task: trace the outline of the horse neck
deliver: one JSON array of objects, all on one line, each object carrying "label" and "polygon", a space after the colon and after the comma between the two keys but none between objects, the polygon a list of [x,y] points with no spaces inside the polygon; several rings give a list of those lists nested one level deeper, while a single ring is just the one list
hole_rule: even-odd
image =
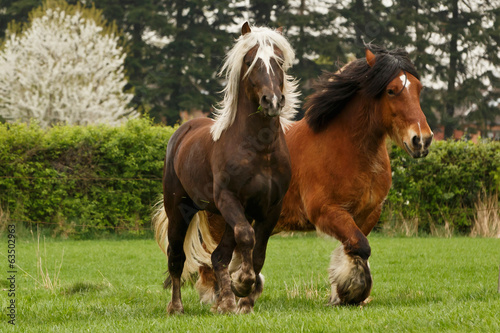
[{"label": "horse neck", "polygon": [[[353,146],[357,147],[360,154],[371,159],[377,154],[386,153],[385,142],[388,135],[387,129],[383,126],[383,122],[379,110],[379,104],[376,100],[364,98],[358,94],[348,103],[344,109],[331,124],[344,131],[346,137]],[[334,131],[329,131],[334,135]]]}]

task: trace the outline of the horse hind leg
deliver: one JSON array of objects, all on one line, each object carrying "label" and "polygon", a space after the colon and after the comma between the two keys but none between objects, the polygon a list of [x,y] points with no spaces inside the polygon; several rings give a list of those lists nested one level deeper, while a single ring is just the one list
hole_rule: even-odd
[{"label": "horse hind leg", "polygon": [[210,267],[206,265],[201,265],[198,269],[198,279],[195,285],[195,289],[196,289],[199,295],[200,301],[203,304],[213,304],[217,301],[219,290],[216,276],[214,270]]},{"label": "horse hind leg", "polygon": [[339,305],[362,304],[367,301],[369,295],[372,287],[372,279],[368,260],[356,255],[350,255],[345,253],[344,246],[342,244],[333,251],[329,269],[329,278],[331,285],[331,293],[329,305]]},{"label": "horse hind leg", "polygon": [[181,298],[181,279],[182,271],[186,257],[182,248],[183,239],[181,242],[169,240],[169,244],[167,252],[168,260],[168,270],[169,272],[172,290],[172,298],[167,307],[167,313],[169,314],[184,313],[184,310]]},{"label": "horse hind leg", "polygon": [[186,206],[186,204],[181,202],[177,205],[172,205],[166,208],[169,217],[168,232],[168,246],[167,250],[168,264],[168,269],[170,277],[172,290],[172,298],[167,307],[167,314],[175,314],[184,313],[184,310],[181,297],[181,280],[184,264],[186,260],[186,255],[184,251],[184,242],[188,228],[190,222],[197,211],[193,206]]}]

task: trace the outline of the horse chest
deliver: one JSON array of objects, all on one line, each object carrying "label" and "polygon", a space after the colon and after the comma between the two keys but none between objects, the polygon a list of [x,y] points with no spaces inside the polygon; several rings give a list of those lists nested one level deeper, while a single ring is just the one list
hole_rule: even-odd
[{"label": "horse chest", "polygon": [[359,179],[359,186],[356,191],[357,193],[358,201],[354,200],[354,204],[351,208],[351,213],[355,216],[365,217],[382,204],[386,197],[390,188],[391,183],[390,174],[385,170],[378,172],[365,175]]},{"label": "horse chest", "polygon": [[242,178],[236,181],[236,189],[239,193],[241,200],[248,212],[253,212],[248,215],[254,215],[254,218],[259,218],[255,215],[265,215],[267,210],[272,206],[278,203],[284,196],[288,188],[291,176],[290,165],[284,161],[274,159],[270,157],[264,159],[261,163],[257,163],[258,167],[247,173],[242,173]]},{"label": "horse chest", "polygon": [[276,167],[264,166],[255,170],[246,177],[243,188],[249,197],[255,197],[268,202],[272,203],[279,199],[278,195],[283,196],[286,191],[280,191],[280,187],[288,188],[290,179],[290,175],[285,172],[282,167]]}]

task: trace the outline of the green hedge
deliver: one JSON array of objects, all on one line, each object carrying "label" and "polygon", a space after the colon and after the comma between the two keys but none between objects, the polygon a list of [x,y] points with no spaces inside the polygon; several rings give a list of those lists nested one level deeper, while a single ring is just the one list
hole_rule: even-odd
[{"label": "green hedge", "polygon": [[[0,206],[11,221],[24,221],[25,226],[35,222],[43,222],[45,227],[56,233],[76,234],[123,230],[142,232],[149,230],[151,207],[161,194],[161,176],[166,145],[175,128],[155,126],[147,119],[136,119],[119,127],[99,126],[58,126],[45,131],[35,125],[17,124],[0,124]],[[457,231],[465,233],[469,231],[475,214],[474,205],[483,191],[497,195],[500,183],[500,142],[485,142],[481,143],[441,141],[433,143],[429,154],[426,158],[415,160],[399,148],[393,147],[391,151],[391,160],[393,172],[393,185],[386,202],[381,219],[385,223],[400,219],[418,219],[418,229],[427,233],[433,225],[444,225],[447,220]]]},{"label": "green hedge", "polygon": [[120,127],[100,126],[57,126],[48,130],[44,130],[35,125],[17,124],[0,124],[0,204],[4,214],[8,214],[11,221],[40,222],[57,232],[66,233],[84,233],[99,230],[113,230],[130,229],[140,233],[150,227],[150,208],[162,192],[161,181],[164,156],[167,143],[174,130],[170,127],[153,126],[149,119],[138,119],[129,121]]},{"label": "green hedge", "polygon": [[391,153],[391,162],[393,174],[393,183],[382,214],[381,221],[386,222],[395,219],[418,219],[418,231],[429,232],[432,225],[443,225],[447,222],[457,231],[461,233],[468,233],[476,212],[475,205],[484,193],[498,197],[500,185],[500,141],[483,141],[477,144],[470,141],[436,141],[431,145],[429,154],[426,158],[418,159],[412,159],[406,152],[394,146]]}]

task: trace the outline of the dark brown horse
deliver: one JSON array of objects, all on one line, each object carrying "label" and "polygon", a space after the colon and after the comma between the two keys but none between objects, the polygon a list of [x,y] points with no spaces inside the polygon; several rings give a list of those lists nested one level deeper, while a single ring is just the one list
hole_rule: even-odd
[{"label": "dark brown horse", "polygon": [[[282,128],[294,116],[297,99],[295,82],[284,72],[293,64],[294,52],[280,31],[275,31],[265,28],[251,28],[245,23],[242,29],[242,34],[229,53],[221,72],[226,74],[227,82],[224,98],[217,112],[216,120],[206,119],[194,119],[183,124],[172,136],[168,143],[163,174],[163,200],[154,219],[157,241],[168,257],[168,269],[172,285],[172,299],[167,308],[167,313],[180,313],[184,312],[181,297],[181,278],[185,264],[187,273],[192,265],[193,242],[199,245],[198,227],[199,223],[198,211],[204,210],[221,215],[227,223],[223,227],[221,241],[211,255],[211,262],[217,278],[218,298],[214,310],[220,312],[250,312],[254,303],[248,304],[262,292],[262,281],[259,275],[264,263],[267,243],[281,212],[282,200],[288,188],[291,177],[290,159]],[[241,264],[231,277],[227,271],[235,247],[241,256]],[[242,298],[236,307],[235,294]]]},{"label": "dark brown horse", "polygon": [[[413,158],[426,157],[433,135],[419,104],[419,98],[422,87],[417,73],[406,52],[402,50],[388,51],[372,45],[366,51],[366,58],[355,60],[334,74],[326,73],[317,81],[316,92],[307,98],[305,118],[293,125],[286,135],[292,163],[292,179],[289,190],[284,199],[283,210],[275,231],[313,228],[338,240],[342,243],[332,254],[329,274],[331,285],[330,305],[357,304],[364,302],[370,294],[372,282],[368,261],[371,251],[367,237],[379,219],[383,203],[391,186],[391,171],[389,157],[386,147],[386,140],[389,136]],[[212,299],[213,285],[208,265],[200,265],[200,279],[197,284],[202,300]],[[210,232],[213,238],[219,239],[225,223],[210,215]],[[212,243],[205,229],[202,233],[206,244]]]}]

